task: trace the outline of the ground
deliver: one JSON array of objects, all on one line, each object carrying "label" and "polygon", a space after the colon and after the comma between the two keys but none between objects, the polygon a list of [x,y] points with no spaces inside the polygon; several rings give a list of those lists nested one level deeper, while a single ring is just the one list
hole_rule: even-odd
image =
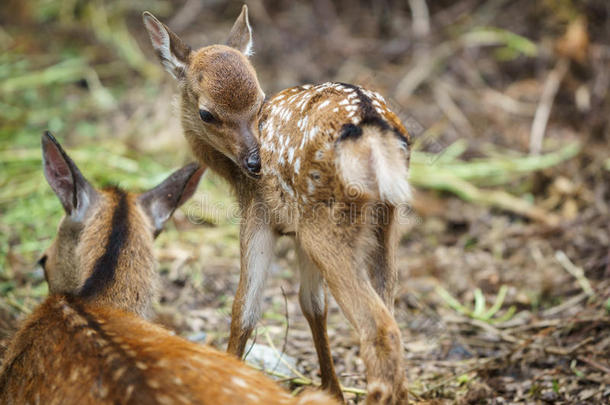
[{"label": "ground", "polygon": [[[296,84],[334,80],[365,85],[384,94],[414,136],[411,180],[416,191],[412,209],[403,226],[398,256],[400,275],[395,314],[403,333],[406,366],[413,401],[446,403],[606,403],[610,401],[610,124],[610,75],[610,6],[603,1],[439,1],[379,2],[317,1],[312,3],[248,1],[255,40],[253,61],[267,95]],[[112,182],[141,189],[154,185],[171,170],[190,160],[173,103],[177,88],[156,61],[141,24],[140,12],[148,8],[194,47],[223,41],[240,9],[239,2],[159,1],[155,2],[11,1],[0,8],[0,354],[20,321],[46,295],[45,279],[33,263],[51,239],[62,209],[42,177],[38,139],[44,128],[54,131],[86,175],[96,184]],[[239,275],[238,232],[235,205],[227,186],[208,173],[196,197],[180,211],[155,243],[163,285],[156,319],[185,336],[223,348],[227,343],[231,305]],[[317,359],[308,328],[297,304],[298,278],[291,241],[281,239],[265,296],[265,312],[254,339],[297,359],[298,378],[284,379],[285,386],[297,392],[309,383],[319,383]],[[338,373],[351,403],[363,402],[364,366],[358,356],[358,338],[331,300],[329,335]]]}]

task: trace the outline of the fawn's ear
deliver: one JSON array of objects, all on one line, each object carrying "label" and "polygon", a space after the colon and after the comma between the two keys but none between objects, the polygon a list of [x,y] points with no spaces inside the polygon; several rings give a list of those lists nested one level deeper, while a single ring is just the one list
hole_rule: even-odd
[{"label": "fawn's ear", "polygon": [[179,79],[184,78],[189,62],[191,52],[191,48],[187,45],[183,43],[181,39],[149,12],[145,11],[143,14],[143,21],[148,33],[156,53],[164,67],[174,78]]},{"label": "fawn's ear", "polygon": [[78,222],[82,221],[88,208],[97,197],[97,193],[85,178],[72,160],[65,152],[61,146],[50,132],[46,131],[42,137],[42,152],[43,158],[44,174],[49,184],[59,199],[66,213],[73,220]]},{"label": "fawn's ear", "polygon": [[252,36],[252,31],[248,17],[248,7],[244,4],[241,11],[232,28],[226,43],[229,46],[239,50],[245,55],[249,56],[253,54],[252,45],[253,45]]},{"label": "fawn's ear", "polygon": [[173,173],[159,185],[152,189],[142,194],[138,197],[138,201],[145,212],[149,217],[155,229],[155,236],[160,233],[165,222],[170,218],[174,211],[193,195],[206,168],[198,166],[196,163],[192,163]]}]

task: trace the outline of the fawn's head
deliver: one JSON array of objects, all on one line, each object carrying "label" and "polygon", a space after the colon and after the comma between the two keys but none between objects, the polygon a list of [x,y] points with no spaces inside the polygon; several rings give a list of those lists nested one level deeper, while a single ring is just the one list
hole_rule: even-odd
[{"label": "fawn's head", "polygon": [[144,11],[143,20],[157,55],[165,68],[180,84],[182,92],[182,121],[185,132],[200,139],[229,158],[249,176],[258,177],[260,169],[259,145],[255,134],[258,117],[265,96],[258,82],[257,75],[248,58],[251,53],[252,43],[252,33],[248,18],[247,7],[244,5],[241,13],[234,24],[225,45],[210,45],[194,51],[166,26],[149,13]]},{"label": "fawn's head", "polygon": [[111,187],[98,190],[92,187],[69,156],[51,134],[47,132],[42,136],[42,148],[45,177],[62,204],[65,214],[59,225],[56,237],[39,261],[43,269],[51,293],[69,294],[146,315],[155,293],[157,280],[153,252],[153,241],[176,208],[193,195],[204,171],[195,164],[190,164],[175,172],[157,187],[141,194],[127,192],[117,187]]}]

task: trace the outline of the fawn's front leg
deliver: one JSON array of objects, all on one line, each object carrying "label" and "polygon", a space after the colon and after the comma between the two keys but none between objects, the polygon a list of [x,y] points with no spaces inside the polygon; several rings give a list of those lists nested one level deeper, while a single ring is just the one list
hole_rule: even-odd
[{"label": "fawn's front leg", "polygon": [[340,384],[336,375],[328,338],[326,325],[327,313],[327,298],[324,289],[323,280],[319,270],[306,253],[299,245],[298,240],[295,244],[300,275],[299,301],[302,311],[309,324],[317,353],[321,372],[321,388],[327,390],[343,403],[344,400]]},{"label": "fawn's front leg", "polygon": [[240,229],[241,270],[238,288],[232,308],[232,315],[230,335],[227,351],[241,358],[243,355],[246,343],[261,315],[262,294],[269,271],[275,242],[275,236],[268,222],[259,216],[253,208],[245,210]]}]

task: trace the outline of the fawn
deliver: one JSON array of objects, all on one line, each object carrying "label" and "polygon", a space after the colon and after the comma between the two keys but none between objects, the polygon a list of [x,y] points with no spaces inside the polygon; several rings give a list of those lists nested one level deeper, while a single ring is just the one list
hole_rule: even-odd
[{"label": "fawn", "polygon": [[138,195],[114,187],[95,190],[52,136],[46,133],[42,140],[45,176],[67,212],[59,226],[57,236],[40,261],[51,294],[28,318],[12,340],[0,370],[0,403],[7,404],[226,404],[232,403],[255,404],[335,404],[335,400],[322,393],[309,393],[295,399],[265,376],[226,353],[187,341],[144,319],[154,298],[157,281],[153,257],[153,241],[175,209],[194,193],[204,169],[193,163],[177,171],[154,189]]},{"label": "fawn", "polygon": [[408,168],[410,152],[410,135],[379,94],[354,85],[339,83],[300,86],[284,90],[267,100],[260,87],[256,73],[248,58],[252,51],[252,32],[245,4],[224,45],[211,45],[194,51],[166,26],[148,12],[143,13],[143,20],[157,55],[168,72],[178,80],[181,96],[181,120],[185,136],[196,158],[226,179],[234,188],[240,205],[242,218],[240,231],[241,273],[233,308],[228,351],[242,357],[247,340],[260,316],[262,295],[272,258],[274,243],[279,234],[294,237],[300,273],[299,302],[311,329],[320,365],[322,385],[342,401],[343,397],[333,365],[326,328],[327,304],[324,281],[348,320],[360,335],[361,355],[367,368],[368,403],[407,403],[407,393],[400,331],[393,316],[393,303],[397,272],[395,257],[397,241],[396,223],[401,205],[409,200]]}]

